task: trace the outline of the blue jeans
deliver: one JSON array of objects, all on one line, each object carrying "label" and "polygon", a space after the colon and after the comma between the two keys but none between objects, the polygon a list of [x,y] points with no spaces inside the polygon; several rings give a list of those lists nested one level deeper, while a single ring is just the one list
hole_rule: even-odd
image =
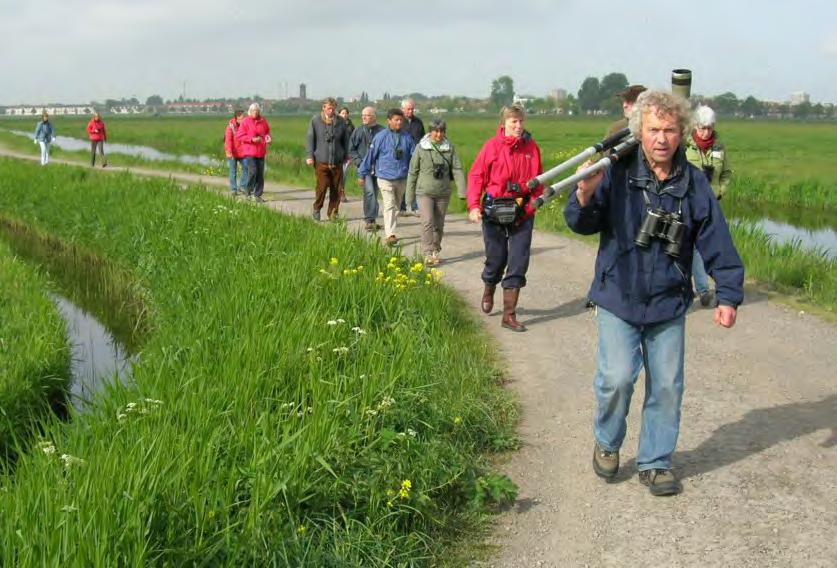
[{"label": "blue jeans", "polygon": [[594,423],[594,434],[597,442],[604,450],[615,451],[620,449],[626,433],[626,420],[635,383],[641,367],[645,368],[645,395],[642,412],[642,422],[636,463],[639,471],[651,469],[669,469],[679,434],[680,411],[684,387],[685,315],[665,322],[644,326],[633,325],[597,306],[597,317],[599,341],[594,389],[597,401],[597,407]]},{"label": "blue jeans", "polygon": [[692,269],[692,273],[694,280],[695,288],[698,294],[701,295],[709,291],[708,276],[705,270],[702,258],[695,247],[693,254]]},{"label": "blue jeans", "polygon": [[363,198],[363,216],[366,223],[374,223],[379,213],[379,204],[378,197],[379,191],[377,177],[370,175],[364,177]]},{"label": "blue jeans", "polygon": [[257,197],[261,197],[264,187],[265,158],[248,157],[243,160],[246,166],[247,183],[246,186],[248,195],[254,195]]},{"label": "blue jeans", "polygon": [[[244,191],[247,185],[248,174],[247,170],[247,166],[243,158],[227,158],[229,173],[230,191],[236,193],[238,189]],[[241,174],[239,182],[237,184],[237,174],[239,163],[241,166]]]}]

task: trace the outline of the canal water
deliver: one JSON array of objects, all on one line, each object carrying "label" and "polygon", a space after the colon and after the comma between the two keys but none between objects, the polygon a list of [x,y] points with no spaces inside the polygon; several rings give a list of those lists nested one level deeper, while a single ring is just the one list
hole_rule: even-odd
[{"label": "canal water", "polygon": [[[152,161],[176,161],[184,163],[208,166],[218,165],[220,160],[203,155],[176,155],[163,152],[150,147],[144,146],[114,143],[108,143],[104,144],[106,154],[124,154]],[[69,151],[77,151],[81,150],[90,151],[90,141],[63,136],[57,136],[53,146]],[[8,130],[14,134],[31,138],[31,134],[16,130]]]},{"label": "canal water", "polygon": [[51,292],[50,296],[67,325],[69,340],[71,347],[71,378],[69,395],[74,408],[79,411],[98,394],[115,381],[126,383],[132,378],[132,364],[136,362],[123,345],[113,337],[106,327],[92,315],[65,297]]}]

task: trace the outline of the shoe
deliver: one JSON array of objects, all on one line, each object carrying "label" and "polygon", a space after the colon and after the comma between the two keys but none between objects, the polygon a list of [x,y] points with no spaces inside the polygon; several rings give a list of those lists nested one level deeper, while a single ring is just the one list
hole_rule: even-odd
[{"label": "shoe", "polygon": [[710,306],[713,298],[713,295],[711,291],[707,291],[700,294],[699,297],[701,306],[705,308]]},{"label": "shoe", "polygon": [[263,203],[266,201],[260,196],[254,196],[253,200],[259,203]]},{"label": "shoe", "polygon": [[494,294],[496,290],[496,285],[490,285],[486,284],[483,293],[481,303],[481,309],[483,313],[488,314],[493,310],[494,304]]},{"label": "shoe", "polygon": [[319,222],[321,218],[320,211],[321,210],[313,210],[312,215],[313,220]]},{"label": "shoe", "polygon": [[374,232],[376,229],[376,224],[373,222],[366,222],[365,225],[365,230],[368,232]]},{"label": "shoe", "polygon": [[385,243],[389,246],[397,246],[399,242],[398,236],[394,235],[389,235],[391,236],[387,237]]},{"label": "shoe", "polygon": [[501,326],[516,332],[524,332],[527,328],[516,320],[516,306],[518,302],[520,290],[519,288],[503,288],[503,314]]},{"label": "shoe", "polygon": [[608,451],[604,449],[595,442],[593,456],[593,469],[596,474],[603,479],[610,480],[616,476],[619,466],[619,451]]},{"label": "shoe", "polygon": [[236,198],[237,198],[239,194],[238,195],[237,191],[231,191],[230,194],[231,198],[235,199]]},{"label": "shoe", "polygon": [[639,482],[648,487],[652,495],[657,496],[666,496],[679,494],[682,490],[682,486],[672,471],[668,469],[652,469],[639,472]]},{"label": "shoe", "polygon": [[106,163],[102,164],[102,168],[106,168],[108,165],[109,164]]}]

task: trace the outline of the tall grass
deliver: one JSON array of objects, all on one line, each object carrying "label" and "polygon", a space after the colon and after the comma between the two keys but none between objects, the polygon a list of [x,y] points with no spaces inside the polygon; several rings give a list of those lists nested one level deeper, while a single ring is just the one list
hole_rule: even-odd
[{"label": "tall grass", "polygon": [[60,398],[68,383],[70,355],[65,324],[52,301],[46,295],[46,280],[42,275],[16,258],[5,243],[0,242],[0,470],[14,459],[20,449],[26,446],[36,425],[50,413],[51,404]]},{"label": "tall grass", "polygon": [[222,199],[208,191],[180,191],[171,182],[107,176],[82,179],[69,167],[38,167],[0,159],[0,208],[8,215],[130,270],[151,298],[154,322],[133,374],[135,387],[113,386],[81,419],[45,430],[42,442],[55,448],[55,454],[35,452],[20,459],[14,475],[0,479],[0,562],[4,565],[241,565],[384,566],[434,564],[442,555],[442,545],[472,523],[489,487],[502,496],[512,490],[487,470],[484,453],[513,447],[514,407],[501,389],[493,351],[455,293],[434,283],[437,276],[343,231]]}]

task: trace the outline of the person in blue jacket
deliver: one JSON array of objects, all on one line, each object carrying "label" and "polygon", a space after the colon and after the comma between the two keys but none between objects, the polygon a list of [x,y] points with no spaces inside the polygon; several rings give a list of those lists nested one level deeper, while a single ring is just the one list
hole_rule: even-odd
[{"label": "person in blue jacket", "polygon": [[399,240],[396,234],[399,205],[406,191],[406,185],[410,160],[415,149],[415,145],[409,132],[404,131],[404,114],[401,109],[393,108],[387,112],[387,128],[380,131],[373,138],[368,151],[359,166],[357,172],[359,185],[369,174],[377,177],[383,200],[383,219],[387,246],[398,246]]},{"label": "person in blue jacket", "polygon": [[41,152],[41,165],[44,166],[48,164],[51,145],[55,140],[55,131],[53,126],[49,119],[48,113],[43,110],[41,121],[37,124],[34,137],[35,144],[39,144]]},{"label": "person in blue jacket", "polygon": [[689,127],[689,109],[686,100],[664,91],[646,91],[638,97],[628,125],[640,144],[634,154],[581,181],[571,194],[563,214],[570,228],[579,234],[600,234],[599,248],[589,298],[596,306],[598,333],[597,368],[594,381],[597,409],[595,413],[593,470],[608,481],[618,473],[619,451],[626,432],[626,419],[634,386],[641,368],[645,369],[645,390],[639,446],[636,461],[640,481],[655,495],[679,494],[682,486],[672,471],[672,458],[677,442],[684,382],[685,315],[693,300],[691,281],[692,254],[695,246],[702,256],[708,272],[716,280],[715,322],[726,329],[734,326],[738,307],[743,301],[744,269],[718,202],[704,174],[688,162],[681,142]]}]

